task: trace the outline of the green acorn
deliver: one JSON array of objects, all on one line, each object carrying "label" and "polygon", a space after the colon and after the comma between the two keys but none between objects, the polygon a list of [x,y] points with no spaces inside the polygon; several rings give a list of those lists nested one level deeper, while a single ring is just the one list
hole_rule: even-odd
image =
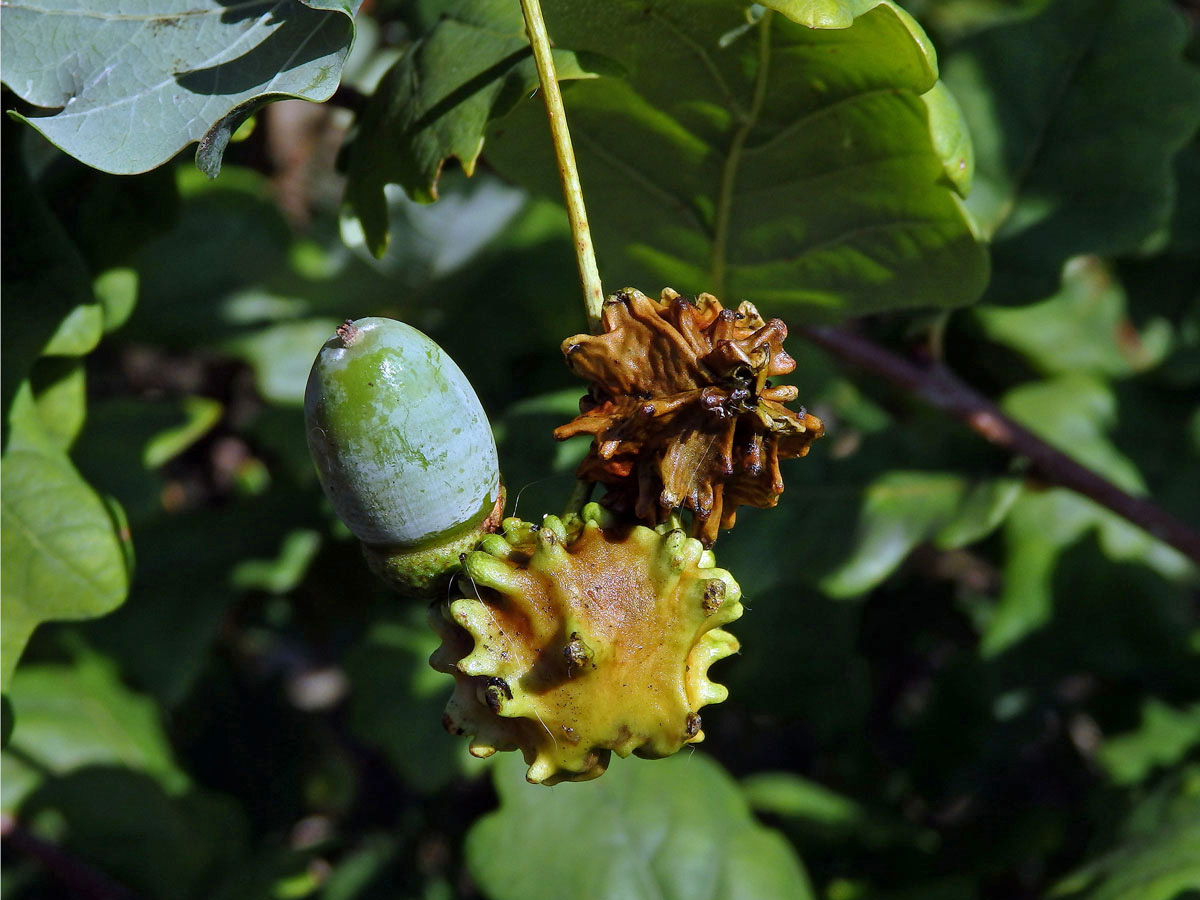
[{"label": "green acorn", "polygon": [[318,353],[307,383],[305,405],[308,442],[324,490],[340,517],[361,541],[371,569],[402,592],[419,596],[435,596],[459,566],[459,557],[497,526],[503,513],[504,495],[491,427],[476,394],[461,370],[435,342],[409,325],[388,318],[370,317],[344,323]]}]

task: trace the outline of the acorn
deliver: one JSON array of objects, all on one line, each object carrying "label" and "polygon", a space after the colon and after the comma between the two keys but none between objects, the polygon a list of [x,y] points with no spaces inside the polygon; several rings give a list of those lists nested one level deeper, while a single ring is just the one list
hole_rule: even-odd
[{"label": "acorn", "polygon": [[365,556],[375,573],[404,594],[435,597],[459,568],[461,555],[474,548],[484,536],[496,530],[503,514],[504,496],[493,433],[478,397],[464,374],[444,350],[423,333],[404,323],[379,316],[345,322],[318,352],[306,386],[305,409],[308,443],[324,491],[337,513],[363,545]]}]

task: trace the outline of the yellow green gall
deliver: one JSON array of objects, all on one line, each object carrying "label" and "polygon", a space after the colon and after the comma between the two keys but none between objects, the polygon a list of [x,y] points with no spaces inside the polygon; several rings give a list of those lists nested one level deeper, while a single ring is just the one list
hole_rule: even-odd
[{"label": "yellow green gall", "polygon": [[703,739],[699,709],[726,699],[727,689],[707,679],[710,664],[738,651],[738,641],[721,627],[741,616],[740,589],[728,571],[716,568],[713,553],[669,522],[656,529],[617,524],[596,504],[587,504],[579,517],[546,517],[541,526],[515,519],[505,519],[501,533],[485,537],[477,550],[465,554],[456,597],[433,604],[430,621],[444,642],[430,660],[434,668],[453,675],[457,686],[446,710],[445,725],[454,733],[471,735],[470,753],[482,758],[503,750],[520,750],[530,767],[527,776],[534,784],[589,780],[603,774],[612,753],[662,758]]}]

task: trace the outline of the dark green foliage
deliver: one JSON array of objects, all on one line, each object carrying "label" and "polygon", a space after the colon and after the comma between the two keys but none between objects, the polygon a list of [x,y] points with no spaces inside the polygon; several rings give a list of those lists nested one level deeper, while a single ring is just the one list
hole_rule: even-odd
[{"label": "dark green foliage", "polygon": [[1180,57],[1188,32],[1180,14],[1166,0],[1075,0],[1053,4],[1038,17],[983,33],[957,46],[945,65],[947,81],[960,100],[977,147],[977,188],[968,204],[985,232],[993,237],[994,276],[987,296],[1001,301],[1023,303],[1051,293],[1066,259],[1080,253],[1135,253],[1168,225],[1176,195],[1171,162],[1200,124],[1200,74]]},{"label": "dark green foliage", "polygon": [[[755,900],[1189,900],[1200,893],[1200,634],[1195,566],[1109,510],[1057,486],[896,385],[862,375],[803,342],[802,325],[833,319],[897,353],[943,364],[1027,427],[1104,477],[1200,528],[1200,58],[1194,4],[1149,0],[908,0],[940,57],[893,2],[790,0],[759,8],[708,0],[545,2],[607,288],[716,290],[788,320],[801,402],[828,426],[807,459],[783,463],[787,489],[775,510],[745,509],[715,550],[743,587],[742,653],[713,667],[731,698],[703,712],[704,744],[666,761],[620,760],[596,783],[526,786],[520,759],[474,760],[439,724],[451,680],[426,666],[435,644],[424,607],[385,593],[321,495],[305,444],[301,396],[314,354],[340,320],[377,314],[403,319],[436,338],[472,380],[494,424],[512,515],[560,513],[586,442],[553,443],[549,431],[575,415],[580,388],[563,366],[558,342],[583,328],[577,279],[516,0],[374,5],[348,58],[349,8],[309,2],[260,21],[214,5],[216,26],[280,35],[227,64],[242,75],[189,133],[135,126],[125,172],[236,122],[267,84],[258,69],[304,21],[326,21],[327,37],[274,85],[301,94],[321,53],[332,60],[320,96],[342,75],[360,119],[311,104],[271,104],[211,181],[182,159],[141,175],[111,176],[84,167],[13,118],[4,121],[3,586],[3,897],[18,900],[80,896],[79,881],[153,900],[745,897]],[[38,14],[16,3],[4,9],[4,80],[22,99],[60,102],[70,83],[24,84]],[[129,123],[110,120],[87,146],[58,141],[87,162]],[[971,158],[941,72],[974,138],[975,190],[960,204]],[[747,121],[762,58],[764,14],[771,63],[762,101]],[[994,275],[980,304],[987,266],[967,214],[991,240]],[[70,119],[66,110],[37,122],[48,134]],[[38,113],[6,90],[4,108]],[[892,244],[855,241],[881,227]],[[114,91],[138,74],[114,69]]]}]

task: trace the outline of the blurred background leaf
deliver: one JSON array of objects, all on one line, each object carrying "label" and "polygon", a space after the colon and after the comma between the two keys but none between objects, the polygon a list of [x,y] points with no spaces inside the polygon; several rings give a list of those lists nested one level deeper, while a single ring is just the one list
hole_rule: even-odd
[{"label": "blurred background leaf", "polygon": [[1132,839],[1119,849],[1084,866],[1057,884],[1048,896],[1055,897],[1086,898],[1090,900],[1162,900],[1188,896],[1200,889],[1200,809],[1198,805],[1197,774],[1193,768],[1179,795],[1162,813],[1152,829],[1137,821],[1139,810],[1131,817]]},{"label": "blurred background leaf", "polygon": [[1158,767],[1170,767],[1181,761],[1200,741],[1200,709],[1194,706],[1184,709],[1176,709],[1155,698],[1149,698],[1143,706],[1141,723],[1136,730],[1107,738],[1099,749],[1097,757],[1115,783],[1132,784],[1143,781]]},{"label": "blurred background leaf", "polygon": [[[346,668],[353,687],[349,708],[350,726],[365,744],[377,747],[414,790],[429,791],[443,787],[455,774],[480,768],[478,761],[468,755],[462,743],[447,733],[441,722],[453,682],[431,669],[427,661],[440,642],[425,622],[425,610],[418,607],[403,619],[378,622],[347,657]],[[400,694],[408,699],[398,707],[394,700]]]},{"label": "blurred background leaf", "polygon": [[734,782],[702,754],[683,754],[662,762],[616,761],[602,779],[574,787],[570,796],[560,790],[532,792],[524,782],[524,766],[518,758],[506,757],[496,767],[496,786],[500,795],[501,809],[477,823],[468,838],[466,853],[473,876],[497,900],[555,898],[567,894],[635,898],[684,898],[702,894],[716,898],[793,897],[799,900],[814,896],[799,862],[780,836],[755,824]]},{"label": "blurred background leaf", "polygon": [[945,80],[959,100],[976,146],[977,177],[967,205],[991,241],[994,271],[986,299],[1022,304],[1049,296],[1063,264],[1070,257],[1083,252],[1110,254],[1138,251],[1168,225],[1175,200],[1172,159],[1200,124],[1200,75],[1181,58],[1188,34],[1178,11],[1167,0],[1059,0],[1035,18],[988,30],[957,46],[945,63]]},{"label": "blurred background leaf", "polygon": [[3,757],[3,810],[12,815],[30,793],[47,780],[89,766],[120,765],[150,776],[168,793],[177,794],[188,787],[188,779],[175,760],[154,699],[129,690],[122,682],[112,661],[84,647],[76,647],[68,662],[22,666],[8,693],[14,715],[21,719],[20,737],[6,747]]},{"label": "blurred background leaf", "polygon": [[130,576],[117,525],[105,503],[80,476],[67,455],[42,428],[31,393],[17,396],[9,418],[10,432],[2,463],[6,486],[0,501],[2,512],[2,571],[5,625],[0,643],[3,654],[3,682],[6,687],[31,633],[43,621],[87,618],[111,611],[125,599]]}]

